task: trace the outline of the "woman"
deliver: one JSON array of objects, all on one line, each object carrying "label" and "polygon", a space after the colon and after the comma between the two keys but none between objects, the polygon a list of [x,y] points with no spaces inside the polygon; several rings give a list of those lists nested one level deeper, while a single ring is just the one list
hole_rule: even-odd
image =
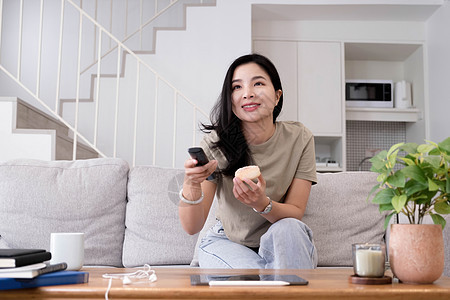
[{"label": "woman", "polygon": [[[229,68],[224,81],[221,95],[212,112],[211,125],[203,125],[206,134],[200,145],[210,160],[205,166],[196,166],[196,159],[188,159],[185,163],[185,177],[180,197],[179,216],[184,229],[190,234],[195,234],[201,230],[205,222],[214,197],[217,192],[218,205],[216,212],[217,223],[202,240],[199,251],[199,265],[204,268],[315,268],[317,263],[316,252],[313,242],[311,230],[300,221],[304,213],[312,184],[316,183],[314,139],[310,131],[299,122],[275,122],[284,102],[280,78],[275,67],[266,57],[256,54],[241,56],[233,62]],[[235,178],[234,174],[237,169],[248,165],[258,165],[262,171],[255,184],[252,180]],[[212,180],[208,178],[214,171],[215,176]]]}]

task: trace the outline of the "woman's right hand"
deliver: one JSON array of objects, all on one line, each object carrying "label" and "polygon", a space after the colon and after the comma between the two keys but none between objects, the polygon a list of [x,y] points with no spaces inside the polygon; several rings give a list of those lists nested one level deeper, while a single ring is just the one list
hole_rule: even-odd
[{"label": "woman's right hand", "polygon": [[187,201],[198,201],[203,195],[203,200],[194,205],[180,200],[179,205],[179,215],[181,223],[185,231],[190,234],[195,234],[201,231],[207,218],[216,190],[216,184],[205,179],[214,172],[217,167],[218,163],[215,159],[210,161],[205,165],[201,166],[196,166],[197,162],[195,159],[187,159],[184,165],[185,172],[182,195]]},{"label": "woman's right hand", "polygon": [[184,183],[190,185],[197,185],[201,183],[216,170],[218,164],[217,160],[213,160],[209,161],[206,165],[200,166],[196,166],[198,162],[194,159],[187,159],[184,164],[185,172],[185,178]]}]

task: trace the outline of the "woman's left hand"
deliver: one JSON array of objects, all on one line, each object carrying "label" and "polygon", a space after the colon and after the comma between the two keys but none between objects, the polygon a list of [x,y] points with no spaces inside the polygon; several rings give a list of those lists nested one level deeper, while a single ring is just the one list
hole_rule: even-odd
[{"label": "woman's left hand", "polygon": [[236,198],[243,203],[251,207],[256,209],[258,211],[262,211],[267,206],[268,202],[267,197],[265,193],[266,183],[261,174],[258,178],[258,182],[256,183],[249,179],[242,180],[236,177],[233,180],[234,185],[233,189],[233,193]]}]

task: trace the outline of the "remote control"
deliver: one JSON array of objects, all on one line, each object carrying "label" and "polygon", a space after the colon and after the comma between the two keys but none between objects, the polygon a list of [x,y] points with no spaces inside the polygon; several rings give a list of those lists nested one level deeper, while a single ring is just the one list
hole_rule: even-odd
[{"label": "remote control", "polygon": [[209,161],[206,155],[201,147],[193,147],[188,149],[189,155],[190,153],[191,158],[196,159],[198,163],[197,164],[196,166],[202,166],[208,163]]}]

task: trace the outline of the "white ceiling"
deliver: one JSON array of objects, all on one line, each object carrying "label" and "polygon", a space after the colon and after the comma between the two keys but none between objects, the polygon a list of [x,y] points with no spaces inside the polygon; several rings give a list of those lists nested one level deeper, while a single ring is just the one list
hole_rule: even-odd
[{"label": "white ceiling", "polygon": [[382,4],[384,5],[363,4],[353,5],[355,4],[325,5],[305,5],[301,4],[297,5],[259,4],[252,5],[252,21],[273,21],[314,20],[326,20],[373,21],[425,21],[443,4],[438,4],[440,1],[431,1],[430,4],[396,5]]}]

